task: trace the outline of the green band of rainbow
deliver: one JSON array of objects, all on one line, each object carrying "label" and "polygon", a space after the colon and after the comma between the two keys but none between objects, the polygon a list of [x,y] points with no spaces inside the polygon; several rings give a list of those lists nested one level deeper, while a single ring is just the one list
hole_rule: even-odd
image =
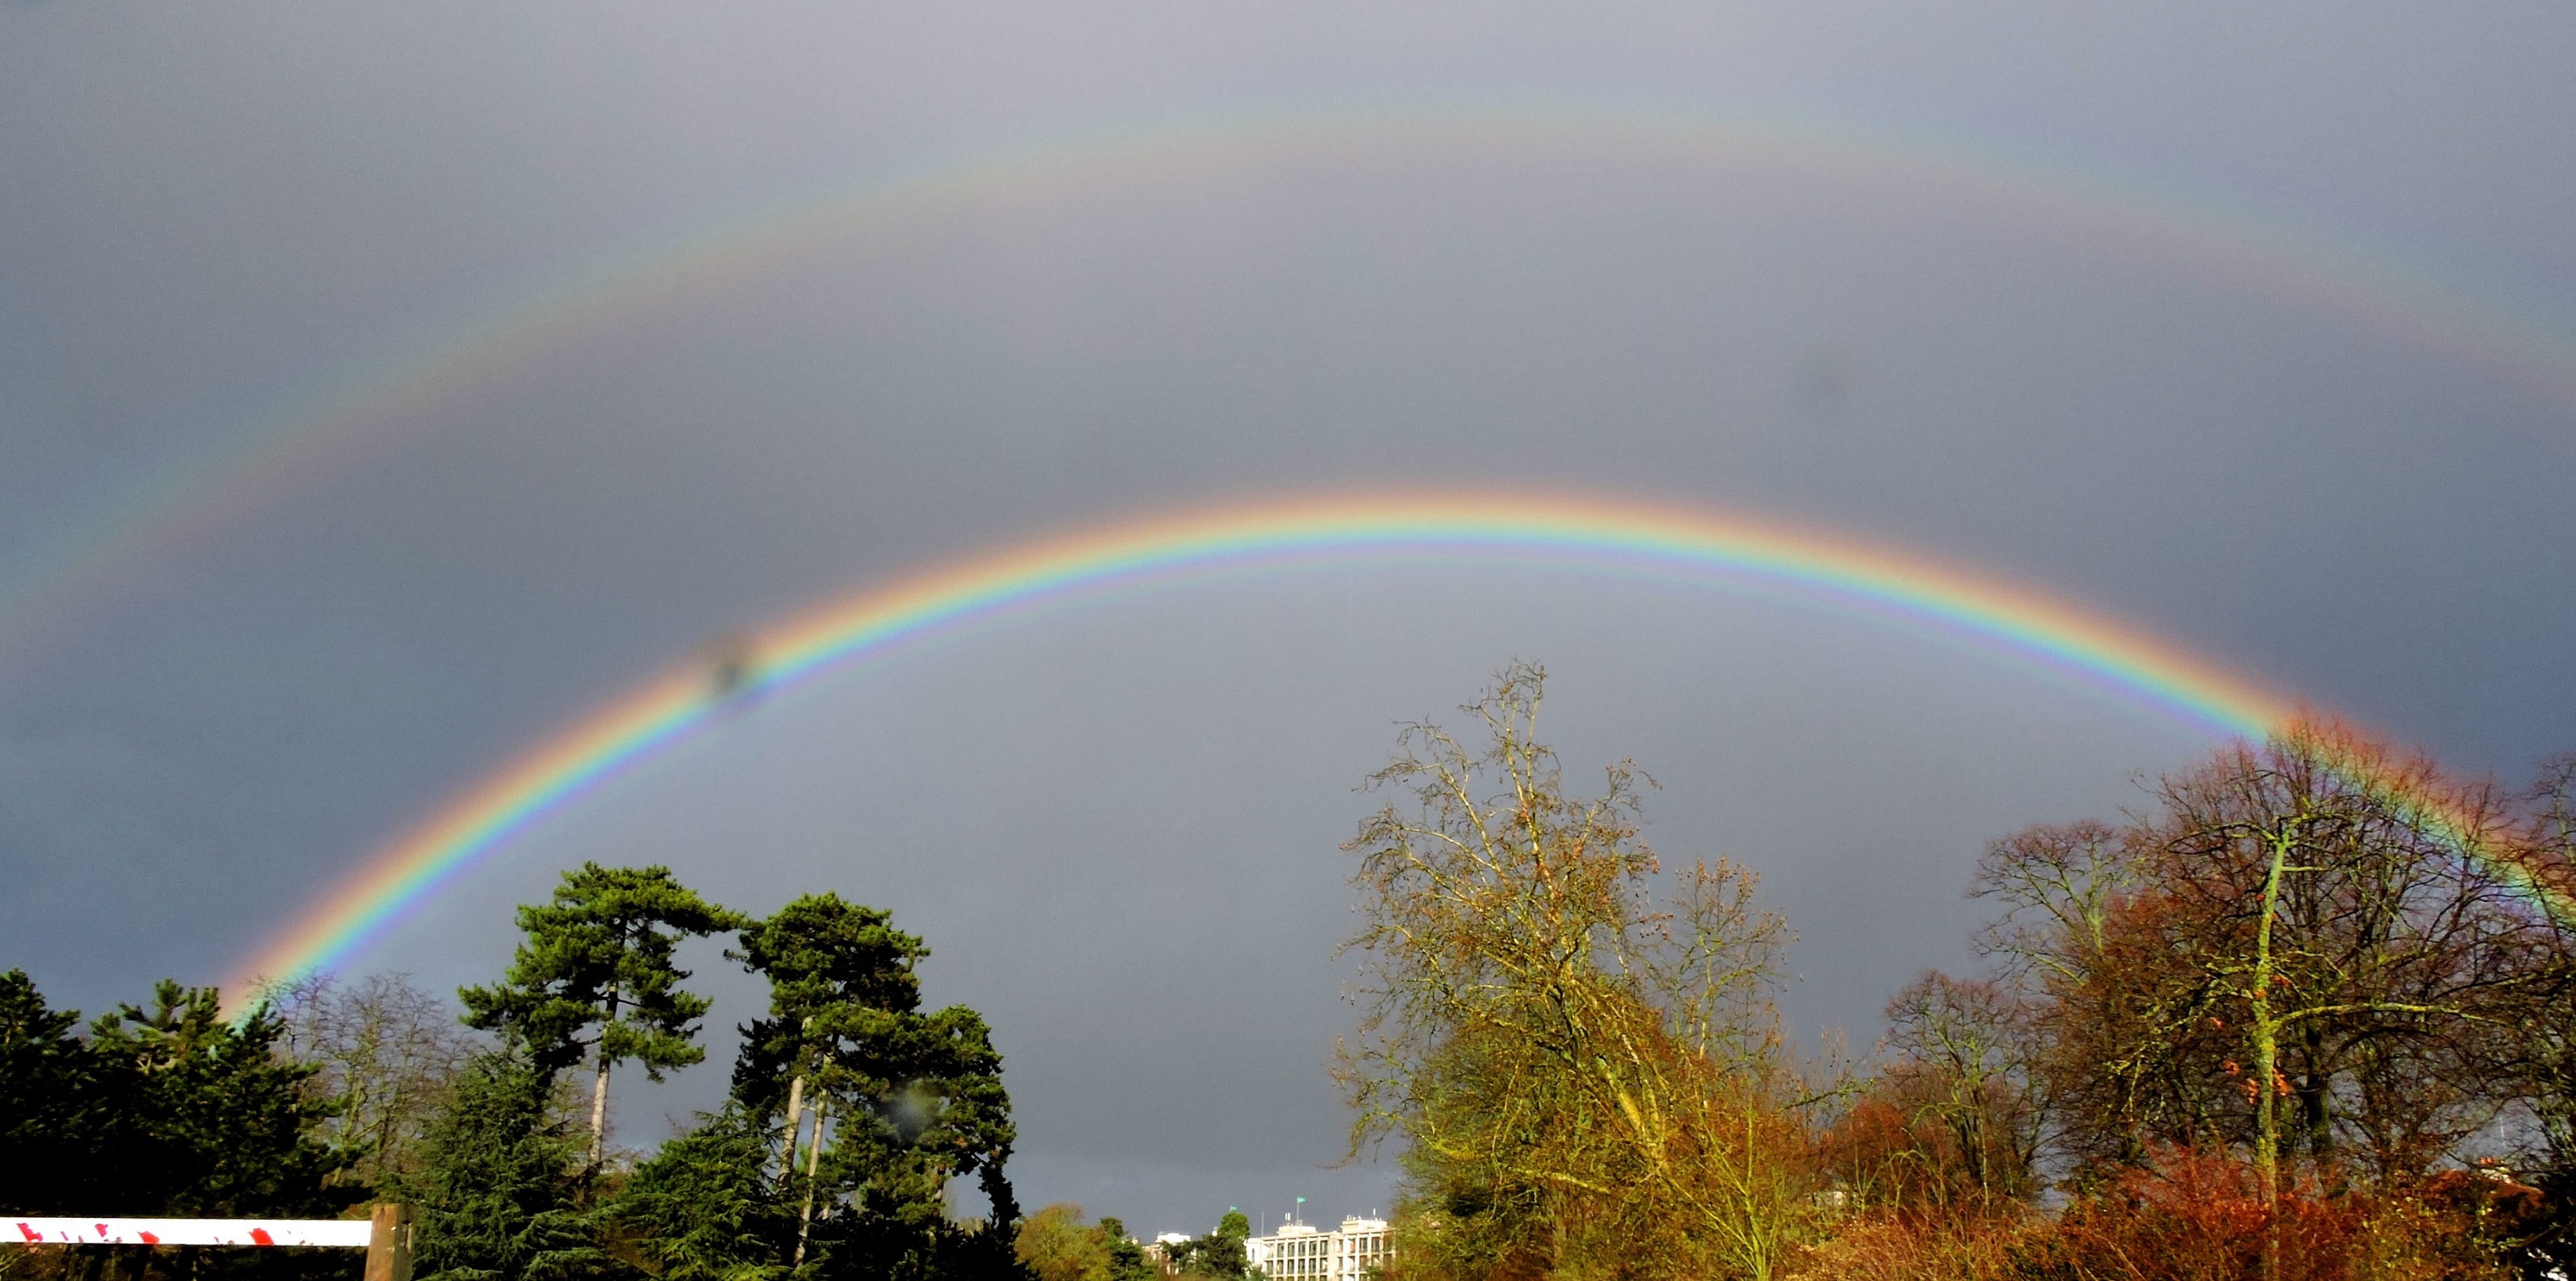
[{"label": "green band of rainbow", "polygon": [[[2140,630],[1989,577],[1772,521],[1638,505],[1508,493],[1405,493],[1304,499],[1081,529],[868,589],[765,630],[747,642],[752,680],[769,692],[974,622],[1100,591],[1215,573],[1407,556],[1560,564],[1617,572],[1645,570],[1727,585],[1791,588],[1917,626],[1928,624],[2018,660],[2073,674],[2231,737],[2260,738],[2289,722],[2294,704]],[[701,665],[653,679],[492,773],[365,861],[358,872],[258,950],[235,991],[339,967],[463,871],[594,784],[656,753],[707,722],[725,703]]]}]

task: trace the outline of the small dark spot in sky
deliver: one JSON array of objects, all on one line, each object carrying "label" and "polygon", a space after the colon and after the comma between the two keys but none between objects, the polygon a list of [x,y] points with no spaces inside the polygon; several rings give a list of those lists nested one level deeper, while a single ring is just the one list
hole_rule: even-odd
[{"label": "small dark spot in sky", "polygon": [[705,647],[710,698],[720,702],[747,702],[758,695],[761,675],[756,649],[750,637],[736,634],[719,637]]},{"label": "small dark spot in sky", "polygon": [[1854,361],[1849,349],[1835,343],[1818,343],[1803,351],[1793,363],[1793,386],[1801,408],[1811,422],[1827,421],[1837,416],[1850,392],[1854,381]]}]

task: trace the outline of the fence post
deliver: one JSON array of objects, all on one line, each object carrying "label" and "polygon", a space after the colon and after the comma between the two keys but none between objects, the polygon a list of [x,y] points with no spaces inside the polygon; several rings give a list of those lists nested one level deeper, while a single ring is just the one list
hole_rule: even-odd
[{"label": "fence post", "polygon": [[412,1215],[408,1206],[399,1204],[378,1204],[373,1211],[370,1237],[362,1281],[411,1281],[412,1270],[411,1249]]}]

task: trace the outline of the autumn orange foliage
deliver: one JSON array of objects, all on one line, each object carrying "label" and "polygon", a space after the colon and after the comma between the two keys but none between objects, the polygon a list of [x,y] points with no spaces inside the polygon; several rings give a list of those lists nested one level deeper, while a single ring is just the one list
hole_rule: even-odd
[{"label": "autumn orange foliage", "polygon": [[2277,1207],[2266,1209],[2254,1166],[2240,1155],[2164,1146],[2147,1163],[2051,1215],[2031,1210],[1944,1217],[1892,1208],[1859,1216],[1809,1256],[1799,1277],[1883,1281],[2232,1281],[2260,1276],[2262,1245],[2276,1214],[2281,1250],[2277,1281],[2504,1281],[2513,1274],[2496,1261],[2495,1247],[2521,1226],[2517,1216],[2538,1213],[2536,1191],[2480,1172],[2455,1172],[2401,1193],[2337,1185],[2332,1171],[2304,1170],[2285,1180]]}]

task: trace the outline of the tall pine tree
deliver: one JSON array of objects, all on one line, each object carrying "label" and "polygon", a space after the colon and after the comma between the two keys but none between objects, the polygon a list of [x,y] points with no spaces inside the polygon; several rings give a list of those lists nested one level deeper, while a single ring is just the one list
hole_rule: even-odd
[{"label": "tall pine tree", "polygon": [[[765,1114],[785,1106],[781,1185],[800,1188],[798,1246],[788,1257],[813,1259],[828,1275],[937,1276],[1014,1271],[1009,1244],[1020,1213],[1004,1168],[1015,1136],[1000,1066],[982,1017],[964,1006],[923,1013],[915,967],[930,951],[919,938],[894,928],[888,913],[826,894],[804,896],[743,933],[741,959],[773,982],[770,1015],[747,1027],[734,1085],[743,1107]],[[952,1178],[977,1177],[992,1211],[982,1230],[971,1233],[947,1218],[945,1192]],[[813,1122],[802,1159],[796,1159],[801,1104],[811,1100]]]},{"label": "tall pine tree", "polygon": [[706,901],[674,879],[667,867],[604,868],[593,861],[565,874],[550,903],[519,908],[519,923],[525,937],[502,984],[460,989],[470,1026],[504,1033],[526,1046],[534,1068],[550,1073],[577,1064],[587,1052],[594,1062],[587,1162],[596,1171],[604,1156],[610,1071],[616,1062],[636,1059],[656,1082],[665,1070],[699,1062],[705,1053],[694,1041],[709,1001],[678,986],[689,976],[673,962],[680,940],[743,927],[746,918]]}]

